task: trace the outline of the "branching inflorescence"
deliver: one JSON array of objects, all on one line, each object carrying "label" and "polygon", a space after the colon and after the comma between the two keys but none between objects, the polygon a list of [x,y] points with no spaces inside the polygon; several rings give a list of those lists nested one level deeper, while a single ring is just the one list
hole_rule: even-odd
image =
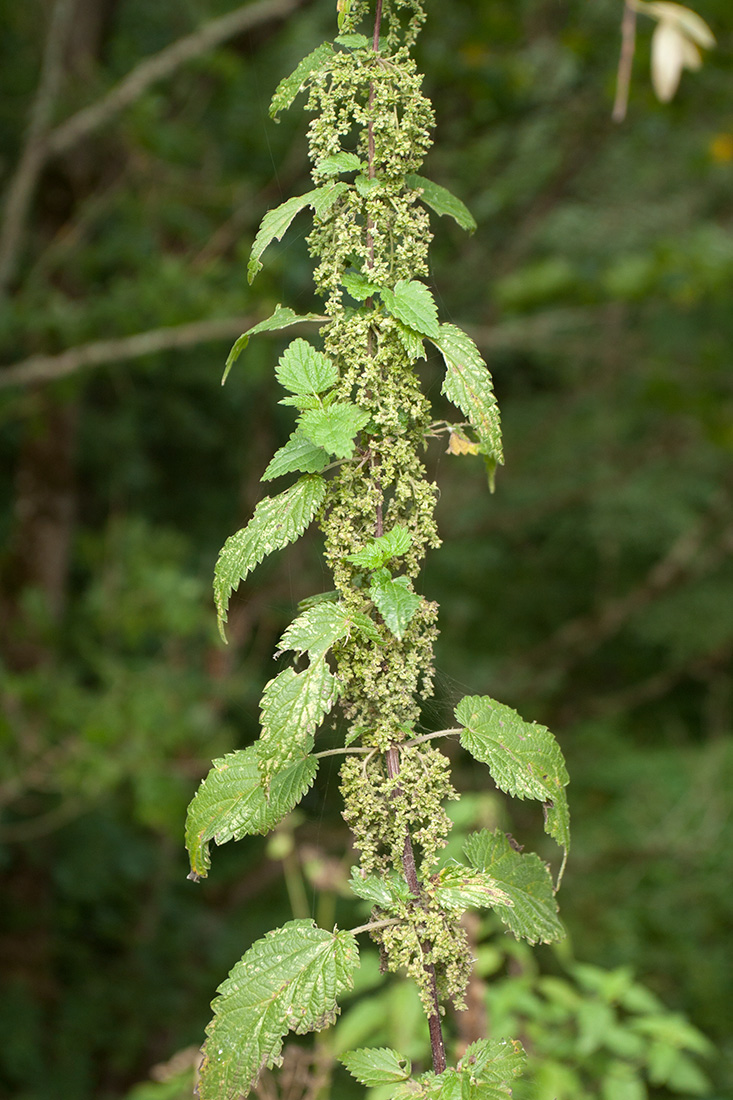
[{"label": "branching inflorescence", "polygon": [[[372,6],[364,0],[339,0],[339,36],[310,53],[274,93],[273,117],[307,89],[313,189],[267,213],[251,250],[250,282],[260,268],[263,251],[308,206],[315,222],[309,240],[324,315],[299,316],[283,306],[237,341],[227,363],[228,372],[252,335],[308,321],[320,326],[320,347],[296,337],[276,365],[276,375],[295,414],[295,430],[267,467],[263,482],[297,474],[294,484],[260,502],[247,526],[227,540],[216,566],[215,592],[222,633],[231,592],[267,554],[295,540],[315,520],[320,525],[335,589],[306,601],[280,641],[279,653],[293,652],[295,661],[266,685],[261,702],[261,737],[255,745],[217,760],[189,808],[186,837],[194,880],[209,871],[209,844],[268,831],[302,799],[318,771],[315,735],[328,715],[340,713],[346,750],[340,776],[345,815],[361,857],[350,881],[355,894],[373,904],[372,922],[364,928],[379,943],[387,969],[404,969],[417,984],[429,1024],[433,1070],[414,1077],[408,1062],[386,1048],[354,1052],[342,1060],[363,1085],[393,1082],[395,1097],[507,1097],[524,1058],[519,1044],[485,1040],[473,1044],[455,1068],[447,1068],[441,1022],[445,1003],[461,1008],[472,962],[459,917],[468,907],[492,907],[515,935],[547,943],[562,936],[549,869],[536,855],[522,855],[500,831],[472,833],[465,846],[466,863],[440,862],[450,823],[443,804],[454,797],[447,757],[417,732],[423,704],[431,694],[437,607],[414,589],[426,552],[440,544],[434,517],[436,491],[420,458],[436,427],[418,375],[429,343],[446,364],[442,391],[464,417],[456,424],[439,423],[453,453],[482,455],[491,479],[502,457],[499,417],[489,372],[471,338],[453,325],[441,323],[428,285],[429,209],[471,230],[475,223],[465,206],[448,191],[417,174],[432,138],[433,113],[408,50],[424,20],[423,0],[376,0],[370,37],[359,33],[358,24]],[[200,1090],[204,1100],[231,1100],[253,1088],[262,1069],[278,1061],[285,1033],[318,1030],[334,1019],[359,957],[354,932],[318,929],[311,921],[294,920],[252,945],[219,990],[205,1048]],[[551,733],[487,697],[464,698],[455,711],[459,727],[446,732],[487,767],[497,788],[544,803],[546,831],[566,850],[569,842],[564,760]]]}]

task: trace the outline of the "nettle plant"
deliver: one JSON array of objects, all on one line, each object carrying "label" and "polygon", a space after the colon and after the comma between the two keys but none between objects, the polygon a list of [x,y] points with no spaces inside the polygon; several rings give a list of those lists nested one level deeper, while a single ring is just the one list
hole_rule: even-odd
[{"label": "nettle plant", "polygon": [[[297,474],[294,484],[260,502],[247,526],[227,540],[215,568],[215,596],[223,634],[230,594],[266,556],[297,539],[314,520],[322,531],[334,589],[304,601],[279,642],[278,654],[293,653],[293,663],[265,685],[261,703],[261,733],[256,745],[215,760],[189,808],[186,836],[194,881],[208,875],[209,844],[269,832],[312,786],[322,756],[343,753],[340,780],[346,819],[361,859],[350,876],[353,893],[373,904],[370,923],[349,930],[323,929],[310,920],[293,919],[252,945],[219,988],[205,1045],[199,1090],[203,1100],[231,1100],[253,1089],[262,1070],[279,1062],[285,1034],[317,1031],[334,1021],[359,961],[358,936],[368,936],[379,945],[385,971],[404,971],[417,985],[428,1023],[433,1069],[416,1074],[399,1052],[388,1048],[354,1050],[341,1060],[363,1086],[390,1085],[393,1098],[507,1098],[526,1058],[519,1041],[485,1039],[472,1044],[454,1067],[447,1066],[442,1024],[446,1005],[461,1009],[473,962],[460,914],[473,907],[492,907],[513,934],[534,944],[562,937],[549,866],[498,830],[469,834],[463,862],[440,860],[451,824],[443,804],[458,797],[451,784],[449,760],[434,742],[455,737],[504,793],[543,804],[545,830],[568,852],[569,824],[563,756],[551,732],[487,696],[466,696],[455,709],[457,727],[430,733],[421,725],[421,707],[431,695],[438,607],[414,589],[426,552],[440,545],[434,514],[438,488],[428,480],[421,457],[430,438],[444,435],[451,453],[482,455],[491,481],[502,456],[499,414],[488,369],[471,338],[452,324],[440,324],[428,277],[429,209],[472,230],[473,218],[457,197],[416,173],[431,142],[433,113],[409,50],[425,18],[423,0],[338,0],[338,37],[309,54],[275,92],[270,113],[275,116],[307,88],[313,189],[266,213],[251,252],[249,279],[259,271],[263,252],[307,206],[314,212],[309,244],[324,315],[299,316],[283,305],[237,341],[226,364],[228,372],[252,335],[310,321],[319,326],[319,347],[299,337],[285,349],[274,371],[295,416],[295,430],[262,474],[265,482]],[[428,341],[446,364],[442,392],[460,413],[456,423],[436,422],[419,383]],[[330,716],[342,732],[343,748],[315,751],[316,734]],[[374,21],[368,38],[357,29],[367,15]]]}]

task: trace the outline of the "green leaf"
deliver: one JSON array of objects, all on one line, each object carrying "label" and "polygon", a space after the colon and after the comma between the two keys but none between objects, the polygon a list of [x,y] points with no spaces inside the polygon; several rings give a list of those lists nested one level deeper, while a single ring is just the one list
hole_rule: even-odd
[{"label": "green leaf", "polygon": [[512,901],[504,890],[487,874],[477,873],[475,868],[466,867],[456,863],[442,869],[434,883],[436,896],[442,907],[462,912],[471,907],[482,908],[503,906],[507,907],[512,905]]},{"label": "green leaf", "polygon": [[553,942],[563,938],[566,933],[558,917],[552,880],[548,868],[535,853],[522,854],[513,848],[505,834],[499,830],[493,831],[483,830],[469,835],[464,845],[464,852],[470,864],[477,870],[489,875],[494,883],[503,890],[509,900],[508,904],[492,903],[492,907],[517,938],[522,937],[532,944]]},{"label": "green leaf", "polygon": [[255,745],[245,749],[214,760],[210,772],[202,782],[188,809],[186,824],[186,846],[190,856],[191,876],[194,880],[206,877],[210,864],[209,844],[214,839],[218,845],[250,835],[267,833],[299,802],[314,780],[319,761],[311,756],[303,756],[277,774],[271,786],[269,800],[265,798]]},{"label": "green leaf", "polygon": [[410,1060],[402,1057],[392,1048],[364,1048],[341,1055],[340,1060],[355,1079],[367,1087],[375,1087],[382,1084],[391,1084],[409,1079],[412,1069]]},{"label": "green leaf", "polygon": [[323,502],[326,486],[323,479],[313,474],[306,474],[287,490],[277,496],[266,498],[257,505],[253,516],[247,526],[229,538],[220,552],[215,571],[214,589],[220,632],[225,640],[223,625],[227,620],[227,609],[231,593],[268,554],[284,547],[301,535],[312,521]]},{"label": "green leaf", "polygon": [[337,603],[340,598],[340,593],[336,590],[329,590],[329,591],[318,593],[299,601],[297,606],[299,611],[303,612],[323,602],[332,603]]},{"label": "green leaf", "polygon": [[288,307],[284,307],[278,304],[270,317],[255,325],[237,339],[228,356],[222,382],[224,384],[233,365],[247,345],[251,336],[262,332],[279,330],[300,322],[314,321],[323,322],[328,319],[318,314],[311,313],[303,315],[297,315]]},{"label": "green leaf", "polygon": [[307,652],[311,659],[322,657],[335,643],[348,635],[350,626],[350,621],[342,606],[331,602],[321,602],[302,614],[287,627],[280,640],[275,656],[292,649],[299,654]]},{"label": "green leaf", "polygon": [[504,464],[499,411],[494,393],[491,376],[477,347],[468,335],[454,325],[445,324],[440,326],[439,335],[431,338],[442,354],[447,368],[442,392],[456,407],[462,411],[478,435],[482,452],[495,463]]},{"label": "green leaf", "polygon": [[269,244],[275,239],[280,240],[298,213],[306,207],[312,207],[317,217],[322,218],[341,194],[348,189],[348,184],[341,182],[332,182],[300,196],[294,196],[265,214],[253,244],[248,265],[248,281],[251,285],[257,273],[263,268],[260,258]]},{"label": "green leaf", "polygon": [[316,169],[319,174],[330,176],[335,176],[343,172],[360,171],[364,168],[360,159],[356,154],[347,152],[341,152],[324,158],[317,164]]},{"label": "green leaf", "polygon": [[375,177],[369,177],[361,173],[355,178],[354,183],[356,190],[360,197],[365,198],[381,188],[381,181]]},{"label": "green leaf", "polygon": [[375,284],[371,282],[360,272],[347,272],[342,277],[342,284],[352,298],[358,301],[363,301],[375,294],[380,290]]},{"label": "green leaf", "polygon": [[285,389],[296,395],[318,395],[333,387],[338,382],[338,368],[326,355],[314,349],[306,340],[300,338],[291,342],[280,357],[275,372],[278,381]]},{"label": "green leaf", "polygon": [[351,933],[343,931],[329,932],[316,927],[312,920],[292,920],[253,944],[217,991],[218,995],[213,1003],[214,1017],[208,1027],[198,1093],[201,1100],[235,1100],[249,1093],[264,1068],[273,1066],[279,1058],[284,1036],[290,1031],[300,1034],[321,1029],[334,1022],[338,1012],[337,998],[353,986],[353,972],[359,965],[357,942]]},{"label": "green leaf", "polygon": [[369,48],[372,44],[369,38],[363,34],[353,33],[348,33],[337,36],[334,41],[338,44],[350,49],[365,48]]},{"label": "green leaf", "polygon": [[542,801],[545,809],[545,830],[567,851],[569,847],[569,812],[564,788],[569,781],[561,751],[553,735],[544,726],[526,722],[512,709],[485,696],[468,696],[461,701],[455,711],[458,722],[465,727],[461,735],[461,743],[474,758],[488,765],[496,785],[502,790],[521,799],[530,798]]},{"label": "green leaf", "polygon": [[329,456],[322,448],[317,446],[304,436],[300,431],[296,430],[290,437],[287,443],[276,452],[262,476],[261,481],[268,481],[291,472],[316,473],[320,472],[329,463]]},{"label": "green leaf", "polygon": [[345,459],[351,457],[355,448],[354,438],[370,419],[370,413],[349,402],[338,402],[328,407],[305,412],[299,419],[299,428],[315,444],[321,447],[336,458]]},{"label": "green leaf", "polygon": [[477,223],[464,203],[445,188],[421,176],[412,174],[407,176],[405,180],[407,186],[415,190],[422,190],[422,201],[440,216],[446,215],[451,217],[463,228],[472,233],[477,227]]},{"label": "green leaf", "polygon": [[431,292],[423,283],[416,281],[398,280],[393,291],[385,288],[381,291],[383,302],[391,314],[410,328],[421,334],[429,337],[435,341],[440,337],[441,327],[438,322],[437,308]]},{"label": "green leaf", "polygon": [[350,886],[353,893],[358,897],[386,910],[396,909],[409,900],[409,889],[404,879],[399,878],[395,873],[390,873],[377,875],[373,874],[363,877],[358,867],[354,866],[351,871]]},{"label": "green leaf", "polygon": [[[373,577],[370,586],[370,595],[390,631],[400,640],[421,603],[421,597],[411,590],[409,578],[402,576],[392,579],[385,569]],[[385,576],[379,575],[384,572]]]},{"label": "green leaf", "polygon": [[269,110],[270,117],[276,120],[279,112],[289,108],[298,94],[306,88],[310,77],[327,66],[333,56],[333,50],[330,43],[323,43],[301,60],[293,73],[281,80],[278,85],[272,98]]},{"label": "green leaf", "polygon": [[397,325],[397,333],[399,338],[412,363],[419,359],[425,359],[426,355],[422,336],[398,320]]},{"label": "green leaf", "polygon": [[337,682],[325,661],[321,659],[312,661],[307,670],[297,674],[292,668],[287,668],[266,684],[261,701],[261,735],[256,747],[261,776],[265,789],[269,791],[274,775],[312,750],[314,733],[333,706],[337,697]]},{"label": "green leaf", "polygon": [[368,569],[378,569],[394,558],[404,555],[409,549],[412,543],[412,535],[406,527],[397,524],[393,529],[384,535],[371,539],[363,549],[352,555],[346,555],[346,559],[358,566]]},{"label": "green leaf", "polygon": [[459,1073],[469,1087],[463,1094],[469,1100],[504,1100],[512,1095],[511,1087],[512,1081],[523,1073],[527,1063],[527,1057],[520,1042],[516,1040],[505,1039],[478,1040],[468,1047],[458,1065]]}]

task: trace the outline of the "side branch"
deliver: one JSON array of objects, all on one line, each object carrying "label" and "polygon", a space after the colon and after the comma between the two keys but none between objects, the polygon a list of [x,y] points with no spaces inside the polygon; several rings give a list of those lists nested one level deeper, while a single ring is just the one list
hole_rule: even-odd
[{"label": "side branch", "polygon": [[266,21],[285,17],[302,4],[303,0],[257,0],[221,17],[211,20],[195,31],[141,62],[100,100],[76,113],[53,131],[46,142],[47,155],[56,155],[66,152],[83,138],[99,128],[141,96],[153,84],[169,76],[184,64],[202,55],[231,38]]},{"label": "side branch", "polygon": [[52,382],[69,375],[80,369],[94,367],[113,362],[140,357],[159,351],[189,347],[205,342],[236,337],[254,324],[253,319],[241,316],[195,322],[177,326],[170,326],[116,339],[98,341],[72,348],[55,356],[36,355],[16,364],[0,369],[0,389],[10,386]]},{"label": "side branch", "polygon": [[2,225],[0,229],[0,298],[4,295],[14,275],[19,251],[30,206],[38,179],[44,163],[46,145],[45,140],[63,76],[63,59],[67,36],[74,10],[74,0],[56,0],[49,23],[39,82],[32,108],[24,148],[7,190]]}]

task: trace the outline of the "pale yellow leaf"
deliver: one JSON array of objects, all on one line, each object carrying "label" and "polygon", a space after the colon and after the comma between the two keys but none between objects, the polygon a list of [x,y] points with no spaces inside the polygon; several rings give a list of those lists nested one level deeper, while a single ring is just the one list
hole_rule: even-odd
[{"label": "pale yellow leaf", "polygon": [[645,2],[638,0],[632,7],[664,22],[676,25],[681,33],[704,48],[712,48],[716,42],[715,38],[709,26],[697,13],[682,5],[664,0],[654,0],[654,2]]},{"label": "pale yellow leaf", "polygon": [[456,455],[461,455],[470,454],[475,455],[479,453],[480,448],[478,443],[474,443],[469,440],[463,435],[457,432],[451,432],[447,452]]},{"label": "pale yellow leaf", "polygon": [[665,20],[660,20],[652,36],[652,56],[651,60],[652,82],[656,94],[660,101],[669,102],[673,97],[677,89],[685,62],[686,46],[689,42],[674,24]]}]

